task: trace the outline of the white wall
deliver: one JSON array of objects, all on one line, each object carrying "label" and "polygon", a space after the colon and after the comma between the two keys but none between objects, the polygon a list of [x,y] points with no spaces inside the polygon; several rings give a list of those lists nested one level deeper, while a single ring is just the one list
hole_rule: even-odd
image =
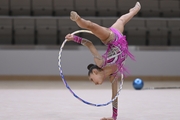
[{"label": "white wall", "polygon": [[[0,49],[0,75],[59,75],[58,64],[58,55],[59,49],[52,50],[32,49],[29,50],[25,49]],[[132,75],[146,75],[175,76],[180,76],[180,51],[167,50],[163,51],[147,50],[149,51],[137,50],[133,47],[129,50],[135,55],[137,61],[133,61],[127,58],[126,65]],[[80,48],[73,50],[69,50],[67,49],[63,50],[62,59],[62,63],[63,73],[66,75],[87,75],[87,70],[86,68],[89,63],[93,63],[93,58],[90,53],[86,48]],[[100,50],[101,55],[103,52],[104,54],[104,50]]]}]

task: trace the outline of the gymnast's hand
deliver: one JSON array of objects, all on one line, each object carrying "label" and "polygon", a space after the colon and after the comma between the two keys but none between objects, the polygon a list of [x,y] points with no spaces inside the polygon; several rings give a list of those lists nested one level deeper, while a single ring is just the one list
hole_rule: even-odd
[{"label": "gymnast's hand", "polygon": [[65,40],[66,39],[69,41],[73,41],[74,38],[72,34],[68,34],[65,36]]}]

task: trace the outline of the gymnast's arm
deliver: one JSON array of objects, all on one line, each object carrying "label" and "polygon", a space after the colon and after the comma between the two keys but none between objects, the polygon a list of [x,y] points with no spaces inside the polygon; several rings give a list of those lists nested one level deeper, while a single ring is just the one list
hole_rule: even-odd
[{"label": "gymnast's arm", "polygon": [[[112,117],[108,117],[108,118],[105,117],[100,120],[117,120],[118,110],[118,98],[112,102]],[[117,86],[118,82],[118,77],[112,76],[110,76],[110,80],[112,84],[112,99],[116,96],[118,89],[118,84]]]},{"label": "gymnast's arm", "polygon": [[94,60],[97,66],[101,67],[103,63],[103,60],[101,56],[98,52],[96,48],[95,47],[92,42],[84,38],[79,37],[74,35],[68,34],[68,36],[67,34],[65,38],[69,41],[73,41],[83,45],[87,47],[90,51],[94,57]]},{"label": "gymnast's arm", "polygon": [[[112,99],[116,96],[118,89],[118,77],[112,76],[111,75],[110,80],[112,83]],[[112,118],[115,120],[117,119],[118,113],[118,98],[112,102]]]}]

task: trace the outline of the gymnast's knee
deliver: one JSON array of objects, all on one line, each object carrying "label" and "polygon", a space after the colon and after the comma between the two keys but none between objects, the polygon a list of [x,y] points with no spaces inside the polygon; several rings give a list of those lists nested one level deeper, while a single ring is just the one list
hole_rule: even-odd
[{"label": "gymnast's knee", "polygon": [[122,25],[125,25],[126,24],[123,16],[119,18],[118,21],[122,23]]}]

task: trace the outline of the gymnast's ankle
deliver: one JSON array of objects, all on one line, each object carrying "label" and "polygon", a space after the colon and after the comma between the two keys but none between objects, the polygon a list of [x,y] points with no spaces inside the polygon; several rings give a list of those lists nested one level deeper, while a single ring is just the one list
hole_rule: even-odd
[{"label": "gymnast's ankle", "polygon": [[133,13],[137,14],[141,8],[141,4],[138,2],[136,2],[135,6],[128,11],[131,12],[135,12]]}]

